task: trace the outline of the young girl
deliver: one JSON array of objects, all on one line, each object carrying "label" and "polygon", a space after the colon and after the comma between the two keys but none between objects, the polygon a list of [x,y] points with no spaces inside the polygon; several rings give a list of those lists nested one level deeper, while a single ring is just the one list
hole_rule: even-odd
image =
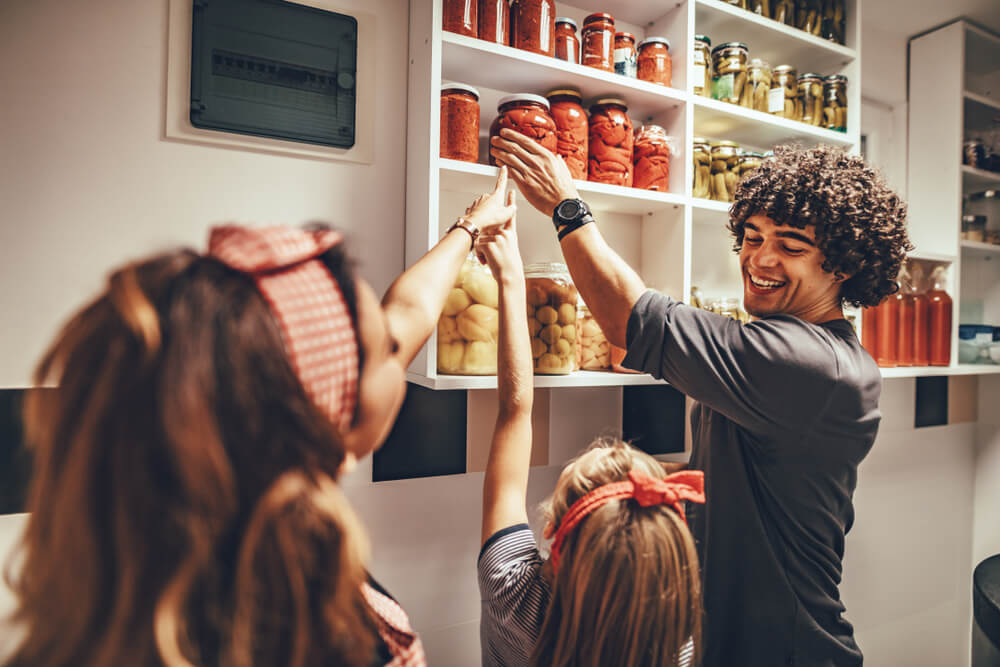
[{"label": "young girl", "polygon": [[704,502],[702,472],[680,472],[664,477],[664,469],[655,459],[621,441],[599,440],[564,469],[546,506],[545,538],[553,538],[550,560],[543,562],[527,522],[526,493],[530,460],[533,377],[526,313],[525,285],[513,218],[506,226],[479,237],[476,247],[485,257],[500,286],[500,318],[498,374],[499,411],[484,483],[482,543],[477,569],[482,600],[481,637],[484,666],[657,667],[696,664],[701,623],[700,580],[694,544],[685,522],[682,501]]},{"label": "young girl", "polygon": [[28,525],[11,584],[19,599],[14,619],[26,632],[7,667],[189,666],[264,667],[423,665],[422,649],[400,606],[367,576],[365,533],[335,482],[346,465],[378,448],[390,430],[405,396],[404,371],[433,329],[478,230],[510,219],[502,169],[494,193],[476,199],[461,230],[454,226],[436,246],[395,281],[380,304],[371,287],[355,275],[338,232],[326,229],[224,227],[213,229],[207,253],[181,249],[127,265],[112,274],[106,289],[66,325],[39,365],[34,382],[59,388],[31,392],[26,407],[26,436],[36,451]]}]

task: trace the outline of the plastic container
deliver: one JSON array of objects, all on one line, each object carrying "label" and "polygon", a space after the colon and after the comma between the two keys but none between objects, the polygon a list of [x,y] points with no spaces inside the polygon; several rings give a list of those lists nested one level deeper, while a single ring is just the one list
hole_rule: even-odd
[{"label": "plastic container", "polygon": [[525,269],[528,322],[535,374],[567,375],[578,368],[576,339],[577,335],[577,308],[579,296],[565,264],[553,263],[529,264]]},{"label": "plastic container", "polygon": [[657,125],[644,125],[637,133],[634,144],[633,159],[633,187],[643,189],[664,192],[669,192],[670,170],[670,162],[675,149],[675,142],[666,132],[663,128]]},{"label": "plastic container", "polygon": [[802,114],[801,121],[814,126],[821,126],[823,121],[824,100],[823,95],[823,81],[819,74],[805,73],[798,77],[797,84],[802,107]]},{"label": "plastic container", "polygon": [[509,33],[510,23],[510,6],[508,0],[478,0],[478,20],[479,24],[478,33],[479,39],[494,43],[506,45],[510,43]]},{"label": "plastic container", "polygon": [[581,64],[598,69],[614,73],[614,47],[615,27],[612,15],[605,13],[595,13],[586,17],[581,33]]},{"label": "plastic container", "polygon": [[524,50],[554,57],[555,49],[555,5],[554,0],[513,0],[510,10],[511,14],[510,42],[511,46]]},{"label": "plastic container", "polygon": [[747,84],[747,72],[749,53],[747,45],[740,42],[729,42],[716,46],[712,51],[712,64],[714,74],[712,80],[712,97],[717,100],[739,104],[743,91]]},{"label": "plastic container", "polygon": [[577,24],[573,19],[567,18],[556,18],[555,46],[555,57],[562,60],[575,64],[580,64],[580,42],[577,32]]},{"label": "plastic container", "polygon": [[931,366],[946,366],[950,364],[953,304],[951,297],[946,293],[947,277],[945,266],[938,266],[932,273],[931,278],[932,288],[928,290],[926,295],[928,300],[929,361]]},{"label": "plastic container", "polygon": [[672,58],[670,54],[670,43],[667,38],[653,36],[640,41],[638,48],[637,78],[649,82],[668,87],[672,86]]},{"label": "plastic container", "polygon": [[439,373],[462,375],[495,375],[497,371],[497,341],[499,326],[498,299],[499,295],[497,284],[488,267],[479,263],[474,254],[470,253],[461,270],[455,285],[449,294],[438,324],[437,357],[437,369]]},{"label": "plastic container", "polygon": [[614,49],[613,53],[614,63],[614,69],[617,74],[632,78],[636,78],[638,69],[638,53],[636,45],[636,38],[632,33],[624,32],[616,32],[614,40]]},{"label": "plastic container", "polygon": [[[543,97],[531,94],[515,94],[500,98],[498,105],[498,115],[490,126],[490,138],[499,135],[500,130],[506,128],[515,130],[539,143],[547,149],[553,152],[557,151],[557,142],[556,125],[550,113],[548,101]],[[490,164],[496,166],[495,160],[490,156]]]},{"label": "plastic container", "polygon": [[802,120],[802,105],[798,94],[797,75],[796,69],[790,65],[780,65],[773,69],[771,89],[769,93],[768,112],[792,120]]},{"label": "plastic container", "polygon": [[582,304],[578,306],[577,338],[580,361],[580,368],[584,370],[611,370],[610,344],[587,306]]},{"label": "plastic container", "polygon": [[822,126],[835,131],[846,132],[848,120],[847,92],[847,78],[842,75],[832,75],[823,79],[823,98],[824,102],[823,111],[824,118]]},{"label": "plastic container", "polygon": [[588,166],[589,125],[587,114],[582,105],[582,97],[578,90],[570,89],[556,89],[546,94],[550,107],[550,111],[557,128],[557,136],[556,153],[563,157],[571,174],[574,179],[586,179]]},{"label": "plastic container", "polygon": [[731,141],[722,141],[711,144],[711,165],[710,198],[716,201],[733,202],[735,190],[739,180],[739,173],[738,169],[740,153],[739,145]]},{"label": "plastic container", "polygon": [[748,82],[740,102],[742,106],[766,113],[769,111],[768,102],[773,76],[772,70],[768,62],[755,58],[750,61],[747,71]]},{"label": "plastic container", "polygon": [[633,158],[634,142],[632,122],[628,115],[625,101],[619,98],[603,98],[598,100],[590,107],[588,159],[588,180],[595,182],[605,183],[630,187],[633,182]]},{"label": "plastic container", "polygon": [[711,199],[711,148],[707,139],[696,137],[692,139],[692,157],[694,173],[692,196],[705,199]]},{"label": "plastic container", "polygon": [[443,30],[472,37],[478,37],[478,0],[443,0]]},{"label": "plastic container", "polygon": [[444,83],[441,87],[440,114],[440,157],[476,163],[478,156],[480,119],[479,94],[475,88],[460,83]]},{"label": "plastic container", "polygon": [[712,80],[713,76],[711,50],[711,41],[709,36],[698,34],[693,37],[693,82],[692,89],[695,94],[710,98],[712,94]]}]

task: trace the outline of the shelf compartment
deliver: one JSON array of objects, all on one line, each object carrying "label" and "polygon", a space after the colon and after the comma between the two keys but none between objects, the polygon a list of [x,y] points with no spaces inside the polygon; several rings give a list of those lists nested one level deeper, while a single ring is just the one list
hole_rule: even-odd
[{"label": "shelf compartment", "polygon": [[852,135],[813,126],[720,101],[692,95],[694,114],[694,135],[700,137],[735,141],[746,147],[767,148],[784,143],[802,142],[813,144],[823,143],[848,148],[853,146]]},{"label": "shelf compartment", "polygon": [[[962,165],[963,193],[966,194],[988,189],[996,189],[1000,188],[1000,172],[994,172],[976,168],[966,165]],[[1000,115],[1000,110],[997,111],[998,115]]]},{"label": "shelf compartment", "polygon": [[982,259],[993,258],[1000,259],[1000,245],[974,241],[963,240],[960,245],[963,256],[971,258]]},{"label": "shelf compartment", "polygon": [[[607,387],[666,384],[663,380],[658,380],[647,374],[630,374],[595,371],[578,371],[568,375],[535,375],[533,385],[537,388]],[[442,375],[431,377],[412,372],[407,372],[407,381],[435,390],[460,390],[497,389],[497,376],[464,376]]]},{"label": "shelf compartment", "polygon": [[964,94],[964,126],[967,131],[985,131],[990,129],[994,118],[1000,117],[1000,100],[996,100],[986,96],[966,90]]},{"label": "shelf compartment", "polygon": [[664,111],[683,108],[688,93],[673,89],[510,47],[496,44],[465,36],[444,32],[442,36],[442,81],[453,81],[513,93],[526,92],[541,94],[557,87],[574,87],[581,91],[586,106],[596,97],[619,96],[627,101],[630,116],[637,122],[662,115]]},{"label": "shelf compartment", "polygon": [[[686,203],[685,196],[577,180],[574,182],[581,195],[594,212],[609,211],[617,213],[643,215],[660,211],[677,209]],[[496,180],[497,168],[492,166],[446,159],[439,159],[440,171],[440,186],[442,190],[467,193],[481,193],[491,190]]]},{"label": "shelf compartment", "polygon": [[816,72],[825,75],[839,73],[842,67],[857,59],[857,52],[847,47],[809,34],[797,29],[718,0],[695,0],[695,33],[708,35],[712,40],[713,46],[729,41],[738,41],[748,44],[752,58],[762,58],[773,66],[787,63],[796,66],[799,73]]}]

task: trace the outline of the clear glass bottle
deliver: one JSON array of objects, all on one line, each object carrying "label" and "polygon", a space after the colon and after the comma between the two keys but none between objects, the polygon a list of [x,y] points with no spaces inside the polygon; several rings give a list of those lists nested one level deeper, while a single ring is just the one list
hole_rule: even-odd
[{"label": "clear glass bottle", "polygon": [[459,375],[495,375],[497,371],[497,342],[499,327],[498,301],[499,297],[498,286],[488,267],[478,261],[474,253],[470,253],[463,265],[455,284],[448,296],[438,324],[437,339],[437,368],[439,373]]},{"label": "clear glass bottle", "polygon": [[529,264],[525,269],[528,322],[535,374],[565,375],[578,369],[576,340],[577,334],[577,308],[579,296],[565,264],[557,263]]},{"label": "clear glass bottle", "polygon": [[555,57],[562,60],[575,64],[580,64],[580,41],[577,35],[577,24],[573,19],[562,17],[556,19],[556,32]]}]

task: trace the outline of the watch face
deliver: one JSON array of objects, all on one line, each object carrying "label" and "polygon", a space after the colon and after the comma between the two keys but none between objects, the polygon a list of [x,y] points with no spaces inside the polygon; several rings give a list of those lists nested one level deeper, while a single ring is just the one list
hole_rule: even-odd
[{"label": "watch face", "polygon": [[579,200],[566,200],[559,205],[558,214],[561,219],[568,220],[572,220],[578,217],[581,211],[581,206]]}]

